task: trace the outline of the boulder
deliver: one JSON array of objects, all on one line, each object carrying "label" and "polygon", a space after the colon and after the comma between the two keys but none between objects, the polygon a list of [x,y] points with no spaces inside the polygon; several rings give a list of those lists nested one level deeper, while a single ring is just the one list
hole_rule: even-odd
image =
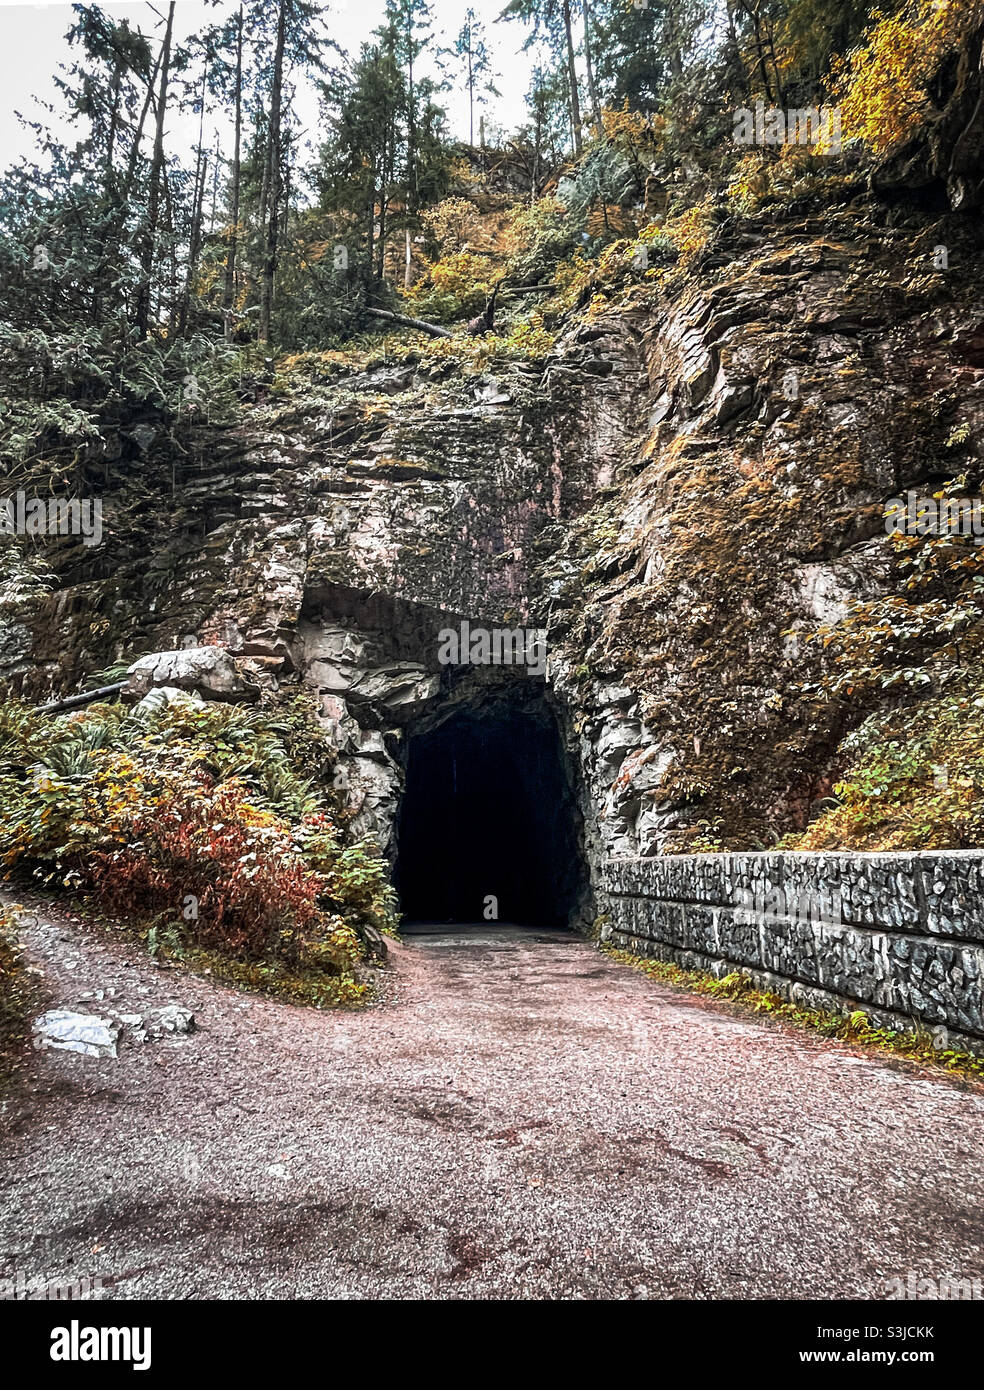
[{"label": "boulder", "polygon": [[193,1012],[184,1006],[172,1004],[155,1010],[143,1023],[149,1036],[153,1038],[159,1038],[167,1035],[186,1034],[197,1030]]},{"label": "boulder", "polygon": [[205,646],[148,655],[135,662],[127,671],[128,679],[123,691],[123,698],[140,699],[155,690],[165,688],[195,693],[206,700],[234,702],[249,702],[259,698],[259,688],[245,681],[230,654],[221,647]]}]

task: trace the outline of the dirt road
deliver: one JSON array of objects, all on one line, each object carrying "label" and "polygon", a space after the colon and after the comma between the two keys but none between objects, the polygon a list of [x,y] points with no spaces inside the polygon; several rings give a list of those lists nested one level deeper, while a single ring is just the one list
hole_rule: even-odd
[{"label": "dirt road", "polygon": [[109,1298],[550,1298],[882,1297],[885,1279],[984,1274],[984,1095],[653,983],[568,934],[505,929],[412,937],[396,949],[388,1003],[360,1013],[320,1013],[238,993],[176,970],[160,970],[139,950],[47,909],[28,937],[53,1006],[128,1014],[175,1002],[194,1009],[199,1031],[167,1041],[122,1041],[117,1058],[34,1052],[0,1119],[0,1274],[47,1282],[102,1278]]}]

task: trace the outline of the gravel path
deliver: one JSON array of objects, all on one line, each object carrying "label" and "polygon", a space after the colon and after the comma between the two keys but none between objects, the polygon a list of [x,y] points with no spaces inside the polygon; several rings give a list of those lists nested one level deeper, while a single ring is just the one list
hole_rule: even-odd
[{"label": "gravel path", "polygon": [[45,974],[50,1006],[134,1014],[174,1002],[194,1008],[200,1030],[186,1037],[138,1043],[124,1035],[117,1059],[46,1051],[32,1054],[0,1116],[0,1274],[56,1283],[96,1276],[111,1282],[107,1296],[167,1298],[645,1298],[880,1297],[886,1277],[984,1276],[984,1095],[649,981],[568,934],[507,929],[410,937],[394,950],[387,1004],[359,1013],[324,1014],[242,994],[177,970],[160,969],[136,948],[45,907],[27,939]]}]

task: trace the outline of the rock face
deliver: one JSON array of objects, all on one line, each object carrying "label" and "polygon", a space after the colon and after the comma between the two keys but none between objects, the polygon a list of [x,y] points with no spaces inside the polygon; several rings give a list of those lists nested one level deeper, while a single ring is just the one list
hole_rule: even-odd
[{"label": "rock face", "polygon": [[[829,783],[841,727],[806,691],[818,671],[813,629],[844,614],[853,598],[885,591],[883,506],[890,496],[953,474],[979,456],[984,424],[984,311],[980,251],[969,223],[910,221],[872,205],[741,219],[723,209],[714,248],[635,307],[575,319],[551,356],[539,361],[493,360],[481,375],[456,359],[381,361],[357,372],[328,361],[286,399],[250,408],[235,428],[203,434],[172,490],[171,461],[138,460],[140,488],[156,491],[167,523],[152,535],[120,529],[112,558],[90,550],[0,643],[1,677],[28,697],[42,697],[127,654],[162,652],[131,667],[131,694],[171,688],[222,699],[269,698],[298,683],[311,690],[339,755],[337,779],[362,830],[395,858],[408,748],[416,732],[517,683],[550,712],[560,731],[583,854],[596,886],[607,858],[662,854],[720,830],[753,848],[804,824],[811,804]],[[464,620],[488,628],[547,628],[547,673],[514,666],[442,666],[439,634]],[[947,241],[951,270],[934,269],[932,248]]]},{"label": "rock face", "polygon": [[967,213],[984,205],[984,25],[972,33],[959,55],[954,55],[937,76],[934,94],[935,115],[919,133],[874,172],[872,183],[883,195],[911,197],[915,190],[927,197],[945,198],[953,210]]}]

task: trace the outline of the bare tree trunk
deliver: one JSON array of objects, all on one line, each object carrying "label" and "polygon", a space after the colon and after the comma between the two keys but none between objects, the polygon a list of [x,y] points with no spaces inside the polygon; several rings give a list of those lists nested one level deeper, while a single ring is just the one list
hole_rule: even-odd
[{"label": "bare tree trunk", "polygon": [[109,132],[107,142],[106,169],[106,186],[107,196],[111,193],[114,181],[114,171],[113,167],[119,116],[121,84],[123,68],[123,57],[118,55],[114,68],[111,91],[111,115]]},{"label": "bare tree trunk", "polygon": [[406,250],[404,284],[405,290],[409,290],[411,283],[410,223],[416,212],[416,188],[417,180],[416,157],[416,119],[413,68],[413,21],[412,10],[408,8],[406,30],[408,69],[407,138],[407,192],[405,209],[406,233]]},{"label": "bare tree trunk", "polygon": [[[542,115],[539,101],[537,101],[534,134],[534,144],[531,175],[531,203],[536,201],[538,195],[539,173],[542,136]],[[538,83],[540,78],[538,71]]]},{"label": "bare tree trunk", "polygon": [[474,148],[474,83],[472,59],[472,32],[470,20],[468,20],[467,78],[469,97],[469,146]]},{"label": "bare tree trunk", "polygon": [[207,164],[207,157],[204,150],[204,120],[209,67],[207,56],[203,66],[200,100],[200,117],[196,158],[196,163],[186,275],[181,301],[178,324],[179,333],[183,336],[187,330],[190,308],[191,287],[201,246]]},{"label": "bare tree trunk", "polygon": [[367,271],[362,275],[368,289],[373,279],[375,264],[374,233],[378,170],[374,159],[371,169],[365,215],[366,219],[365,232],[365,252]]},{"label": "bare tree trunk", "polygon": [[136,309],[136,325],[138,336],[142,339],[147,336],[150,317],[151,289],[160,204],[160,187],[164,161],[163,141],[175,4],[175,0],[170,0],[161,57],[160,91],[157,103],[155,137],[152,161],[147,217],[141,257],[141,280]]},{"label": "bare tree trunk", "polygon": [[568,78],[570,98],[570,110],[574,151],[578,155],[582,150],[581,117],[575,61],[570,0],[563,0],[562,9],[566,41]]},{"label": "bare tree trunk", "polygon": [[776,76],[777,84],[775,94],[769,77],[766,59],[766,39],[764,35],[758,0],[753,6],[750,0],[739,0],[739,4],[752,23],[754,34],[756,61],[762,81],[766,99],[781,104],[782,100],[781,83],[778,74],[778,67],[774,51],[772,51],[772,63]]},{"label": "bare tree trunk", "polygon": [[389,133],[383,144],[379,206],[380,206],[379,223],[379,255],[377,280],[381,283],[385,275],[385,249],[386,243],[388,202],[387,189],[391,186],[395,160],[395,141],[393,137],[391,120]]},{"label": "bare tree trunk", "polygon": [[453,336],[452,332],[445,327],[388,311],[367,306],[364,311],[368,315],[413,328],[427,333],[435,337],[444,337],[449,338]]},{"label": "bare tree trunk", "polygon": [[600,136],[602,129],[601,109],[595,82],[591,52],[590,26],[591,22],[590,5],[589,0],[582,0],[584,36],[583,42],[589,97],[591,105],[593,122],[596,136]]},{"label": "bare tree trunk", "polygon": [[[106,157],[104,184],[104,193],[107,203],[113,202],[116,182],[114,164],[121,98],[121,87],[124,62],[122,55],[118,54],[115,62],[111,90],[111,110]],[[99,254],[92,284],[92,303],[91,312],[93,324],[100,325],[102,317],[102,275],[105,265],[105,251],[109,233],[107,228],[101,235],[99,241]]]},{"label": "bare tree trunk", "polygon": [[209,233],[214,234],[217,218],[219,172],[221,161],[219,135],[216,130],[215,141],[209,222]]},{"label": "bare tree trunk", "polygon": [[121,205],[125,206],[130,194],[136,171],[146,118],[152,102],[156,83],[161,64],[162,52],[159,52],[153,69],[147,83],[147,91],[138,121],[130,151],[121,200]]},{"label": "bare tree trunk", "polygon": [[[168,254],[169,266],[167,304],[169,334],[173,336],[176,329],[180,310],[178,290],[178,279],[177,240],[175,234],[175,220],[171,181],[166,166],[163,170],[164,210],[164,226],[168,236]],[[164,308],[164,296],[160,295],[159,312],[162,316]]]},{"label": "bare tree trunk", "polygon": [[269,206],[266,245],[262,275],[258,332],[258,342],[265,344],[269,342],[278,247],[281,164],[280,136],[283,63],[286,34],[288,0],[280,0],[271,99],[268,151],[268,165],[269,171],[268,188]]},{"label": "bare tree trunk", "polygon": [[73,709],[119,694],[126,686],[128,682],[123,681],[52,702],[36,708],[36,713],[51,713]]},{"label": "bare tree trunk", "polygon": [[225,337],[231,337],[232,327],[231,310],[235,295],[236,260],[238,247],[241,169],[242,89],[242,65],[244,12],[240,4],[237,20],[237,39],[234,143],[232,173],[232,198],[230,235],[225,274],[223,297],[223,306],[225,310]]},{"label": "bare tree trunk", "polygon": [[202,151],[200,159],[193,202],[185,283],[182,295],[178,327],[179,333],[183,336],[187,331],[190,309],[191,289],[201,248],[205,190],[207,169],[207,157]]}]

